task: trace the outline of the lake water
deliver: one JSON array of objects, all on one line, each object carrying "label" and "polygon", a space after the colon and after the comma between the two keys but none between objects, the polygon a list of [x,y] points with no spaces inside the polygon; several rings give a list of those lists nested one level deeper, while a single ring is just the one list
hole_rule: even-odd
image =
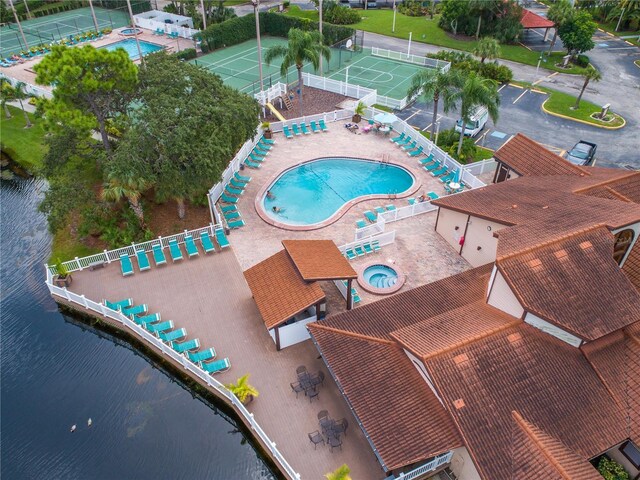
[{"label": "lake water", "polygon": [[[273,479],[273,475],[241,433],[222,414],[198,399],[119,340],[78,323],[60,314],[43,281],[43,264],[49,256],[51,242],[44,217],[37,212],[37,205],[46,184],[38,179],[1,180],[0,196],[1,356],[1,477],[8,479],[62,478],[67,479]],[[69,429],[75,423],[78,429],[72,434]]]}]

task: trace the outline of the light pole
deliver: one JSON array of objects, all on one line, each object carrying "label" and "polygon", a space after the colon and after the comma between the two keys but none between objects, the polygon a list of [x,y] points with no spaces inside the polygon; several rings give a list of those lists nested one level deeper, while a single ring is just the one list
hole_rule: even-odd
[{"label": "light pole", "polygon": [[23,0],[24,2],[25,7],[27,15],[28,18],[32,18],[32,16],[29,10],[28,4],[27,0]]},{"label": "light pole", "polygon": [[263,77],[262,61],[261,44],[260,30],[259,17],[258,6],[259,8],[259,0],[251,0],[254,7],[255,18],[256,26],[257,44],[258,62],[259,72],[260,88],[262,92],[264,90]]},{"label": "light pole", "polygon": [[30,47],[29,46],[27,42],[20,22],[12,0],[9,0],[9,5],[10,7],[13,12],[15,20],[17,24],[25,46],[25,50],[28,51]]},{"label": "light pole", "polygon": [[[323,0],[319,0],[319,32],[321,36],[322,41],[324,41],[322,37],[323,31]],[[320,59],[319,68],[320,76],[323,76],[323,57],[324,56],[320,55]]]},{"label": "light pole", "polygon": [[98,24],[94,9],[92,2],[92,0],[89,0],[89,4],[93,20],[96,31],[98,34],[100,31],[99,24]]},{"label": "light pole", "polygon": [[393,17],[392,32],[395,32],[396,18],[396,1],[394,0],[393,3]]},{"label": "light pole", "polygon": [[127,4],[131,22],[133,27],[134,35],[140,60],[141,64],[144,65],[144,60],[141,49],[138,37],[138,30],[136,27],[131,5],[130,0],[127,0]]},{"label": "light pole", "polygon": [[543,58],[543,52],[541,52],[541,53],[538,60],[536,71],[536,77],[538,74],[539,68],[542,60]]},{"label": "light pole", "polygon": [[200,0],[201,7],[202,11],[203,21],[203,29],[205,29],[207,28],[206,21],[206,13],[204,5],[204,0]]}]

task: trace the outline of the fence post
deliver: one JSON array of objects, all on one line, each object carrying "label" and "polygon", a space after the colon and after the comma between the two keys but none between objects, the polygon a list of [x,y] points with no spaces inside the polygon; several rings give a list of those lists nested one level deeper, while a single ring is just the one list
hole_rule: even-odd
[{"label": "fence post", "polygon": [[78,266],[80,271],[84,270],[83,269],[82,265],[81,265],[78,257],[76,255],[75,260]]},{"label": "fence post", "polygon": [[69,301],[71,301],[68,291],[66,287],[63,287],[64,295],[65,293],[65,298]]},{"label": "fence post", "polygon": [[88,308],[88,305],[85,295],[81,295],[81,297],[83,301],[83,306],[86,308]]}]

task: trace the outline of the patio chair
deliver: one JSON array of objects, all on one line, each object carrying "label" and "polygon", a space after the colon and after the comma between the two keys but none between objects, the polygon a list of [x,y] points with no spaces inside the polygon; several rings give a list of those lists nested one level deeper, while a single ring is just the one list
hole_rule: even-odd
[{"label": "patio chair", "polygon": [[307,127],[305,122],[303,122],[300,124],[300,128],[303,134],[307,135],[311,133]]},{"label": "patio chair", "polygon": [[232,177],[229,182],[228,186],[239,190],[243,192],[247,185],[247,183],[239,181]]},{"label": "patio chair", "polygon": [[199,339],[195,338],[197,339],[193,339],[183,342],[179,343],[175,342],[171,342],[170,345],[174,350],[179,353],[183,353],[190,350],[197,350],[200,346]]},{"label": "patio chair", "polygon": [[249,154],[248,158],[252,161],[259,164],[263,162],[265,158],[257,156],[256,154],[252,152],[252,153]]},{"label": "patio chair", "polygon": [[437,169],[441,168],[441,164],[440,163],[436,161],[436,162],[430,165],[423,167],[425,171],[430,172]]},{"label": "patio chair", "polygon": [[269,151],[273,148],[272,145],[273,144],[266,143],[264,137],[262,137],[257,143],[256,147],[259,148],[264,151]]},{"label": "patio chair", "polygon": [[381,214],[379,213],[384,213],[385,211],[384,207],[378,206],[373,209],[377,212],[375,213]]},{"label": "patio chair", "polygon": [[136,255],[138,263],[139,269],[141,272],[151,269],[150,264],[147,256],[145,251],[141,248],[140,250],[136,249]]},{"label": "patio chair", "polygon": [[221,248],[225,248],[230,246],[230,244],[226,237],[225,233],[224,232],[221,228],[219,228],[215,230],[215,234],[216,240]]},{"label": "patio chair", "polygon": [[378,240],[374,240],[376,241],[371,242],[371,245],[375,252],[379,251],[381,248]]},{"label": "patio chair", "polygon": [[347,255],[348,260],[351,260],[357,257],[357,255],[351,248],[345,250],[345,254]]},{"label": "patio chair", "polygon": [[444,176],[439,178],[439,179],[442,183],[447,184],[455,179],[456,173],[454,172],[450,172],[450,173]]},{"label": "patio chair", "polygon": [[387,211],[391,211],[396,210],[396,206],[392,204],[388,204],[390,205],[386,205],[385,207]]},{"label": "patio chair", "polygon": [[292,382],[294,383],[290,383],[290,385],[292,389],[293,392],[296,393],[296,398],[298,398],[298,394],[304,392],[305,390],[306,389],[302,386],[300,382]]},{"label": "patio chair", "polygon": [[140,304],[142,305],[138,305],[122,309],[122,313],[127,316],[133,315],[146,314],[148,310],[148,306],[145,304]]},{"label": "patio chair", "polygon": [[405,138],[398,142],[396,144],[401,147],[405,145],[410,144],[413,140],[411,136],[406,136]]},{"label": "patio chair", "polygon": [[230,221],[241,218],[241,216],[239,212],[238,211],[234,211],[234,212],[223,213],[224,216],[227,221]]},{"label": "patio chair", "polygon": [[325,377],[324,372],[320,371],[316,374],[317,375],[312,376],[311,381],[312,385],[323,385],[323,384]]},{"label": "patio chair", "polygon": [[159,322],[161,323],[150,324],[146,324],[145,327],[149,332],[154,333],[160,333],[166,331],[171,330],[174,328],[174,324],[172,320],[168,320],[170,321]]},{"label": "patio chair", "polygon": [[398,136],[394,137],[388,140],[393,143],[397,143],[405,139],[405,133],[403,132]]},{"label": "patio chair", "polygon": [[264,150],[259,147],[259,145],[256,145],[252,151],[255,155],[262,157],[264,157],[268,156],[269,152],[268,150]]},{"label": "patio chair", "polygon": [[253,162],[247,158],[246,160],[245,158],[244,164],[251,168],[256,169],[262,168],[260,163]]},{"label": "patio chair", "polygon": [[273,145],[277,142],[276,141],[272,139],[268,139],[263,136],[260,141],[268,145]]},{"label": "patio chair", "polygon": [[293,123],[291,126],[293,133],[297,136],[301,135],[301,133],[297,124]]},{"label": "patio chair", "polygon": [[204,231],[203,230],[200,234],[200,238],[203,249],[206,253],[208,253],[215,252],[215,248],[211,239],[209,236],[208,232]]},{"label": "patio chair", "polygon": [[407,152],[408,156],[411,157],[416,157],[422,155],[420,154],[424,154],[423,151],[423,147],[421,146],[420,145],[417,149],[411,152]]},{"label": "patio chair", "polygon": [[364,256],[366,253],[364,249],[361,245],[358,245],[354,247],[354,250],[358,257],[359,256]]},{"label": "patio chair", "polygon": [[296,368],[296,374],[298,375],[302,374],[307,373],[307,369],[306,366],[302,365]]},{"label": "patio chair", "polygon": [[227,184],[225,187],[225,193],[232,195],[240,196],[243,195],[244,191],[242,189],[234,188],[231,184]]},{"label": "patio chair", "polygon": [[310,127],[313,133],[320,133],[321,130],[320,129],[317,125],[315,121],[311,121],[310,123]]},{"label": "patio chair", "polygon": [[401,148],[405,151],[409,151],[415,149],[418,141],[414,140],[412,142],[402,146]]},{"label": "patio chair", "polygon": [[222,201],[228,203],[232,204],[236,204],[237,203],[239,199],[236,197],[232,197],[223,192],[221,196]]},{"label": "patio chair", "polygon": [[375,223],[377,219],[377,215],[370,211],[365,211],[363,214],[366,218],[368,220],[372,223]]},{"label": "patio chair", "polygon": [[328,411],[326,410],[321,410],[317,415],[317,419],[320,421],[322,418],[329,417]]},{"label": "patio chair", "polygon": [[104,305],[108,308],[118,311],[123,309],[124,308],[130,307],[134,304],[132,298],[128,298],[115,302],[109,302],[107,299],[103,300]]},{"label": "patio chair", "polygon": [[164,254],[162,245],[160,244],[156,244],[152,245],[152,250],[155,264],[158,266],[166,264],[166,258]]},{"label": "patio chair", "polygon": [[185,235],[184,239],[185,245],[186,250],[189,257],[198,256],[199,254],[197,247],[193,239],[192,235]]},{"label": "patio chair", "polygon": [[366,227],[367,224],[366,223],[364,220],[360,219],[355,222],[357,228],[362,228]]},{"label": "patio chair", "polygon": [[142,316],[132,315],[134,322],[142,326],[146,326],[146,324],[155,323],[161,321],[161,314],[159,313],[153,313],[155,314],[151,314]]},{"label": "patio chair", "polygon": [[409,205],[414,205],[416,201],[416,199],[414,198],[410,198],[407,200]]},{"label": "patio chair", "polygon": [[[363,247],[364,249],[367,254],[374,253],[373,249],[371,246],[369,242],[365,243],[364,242]],[[352,293],[353,295],[353,292]]]},{"label": "patio chair", "polygon": [[234,175],[234,178],[239,181],[244,183],[248,183],[250,182],[252,178],[248,176],[244,176],[242,175],[238,172],[237,171]]},{"label": "patio chair", "polygon": [[310,440],[314,445],[314,450],[316,449],[318,444],[320,443],[325,444],[325,441],[323,437],[318,430],[310,433],[309,432],[308,436]]},{"label": "patio chair", "polygon": [[208,363],[202,362],[201,365],[204,370],[211,374],[216,374],[228,370],[232,367],[228,358],[223,358],[225,359],[218,360]]},{"label": "patio chair", "polygon": [[216,353],[213,347],[208,349],[196,352],[187,352],[187,355],[190,361],[196,363],[212,359],[216,357]]},{"label": "patio chair", "polygon": [[284,133],[286,138],[288,139],[292,139],[293,137],[293,135],[287,125],[284,125],[283,128],[283,133]]},{"label": "patio chair", "polygon": [[434,153],[430,153],[425,159],[418,160],[418,161],[421,165],[425,166],[435,161],[433,154]]},{"label": "patio chair", "polygon": [[314,398],[318,398],[319,400],[319,390],[317,386],[310,386],[312,387],[306,389],[305,392],[306,396],[310,399],[309,400],[311,404]]},{"label": "patio chair", "polygon": [[318,122],[319,125],[323,133],[328,131],[328,129],[325,123],[324,119],[320,119]]},{"label": "patio chair", "polygon": [[356,304],[360,302],[361,300],[361,299],[358,294],[354,294],[356,295],[352,295],[353,303]]},{"label": "patio chair", "polygon": [[431,200],[434,200],[439,198],[439,196],[434,192],[428,192],[427,195]]},{"label": "patio chair", "polygon": [[125,276],[133,275],[134,273],[133,266],[131,260],[127,254],[121,254],[120,257],[120,262],[122,275]]},{"label": "patio chair", "polygon": [[173,39],[177,39],[179,35],[178,32],[172,32],[167,34],[168,37]]},{"label": "patio chair", "polygon": [[178,261],[183,259],[182,251],[181,250],[179,245],[175,239],[170,239],[169,242],[170,253],[173,261],[174,263]]},{"label": "patio chair", "polygon": [[430,172],[433,177],[439,177],[445,175],[449,172],[448,168],[446,166],[442,166],[440,169],[434,170]]},{"label": "patio chair", "polygon": [[333,433],[338,435],[342,433],[346,436],[346,432],[348,428],[348,422],[345,417],[342,419],[334,422],[332,429]]},{"label": "patio chair", "polygon": [[242,228],[240,227],[245,226],[245,224],[244,220],[240,219],[239,220],[233,221],[227,223],[228,227],[231,229]]},{"label": "patio chair", "polygon": [[162,340],[166,342],[170,342],[177,341],[183,339],[187,336],[187,332],[185,328],[182,328],[168,332],[159,332],[158,336]]},{"label": "patio chair", "polygon": [[341,446],[342,444],[342,440],[337,436],[332,435],[328,436],[328,442],[330,447],[330,451],[332,452],[334,448],[340,447],[340,450],[342,450]]}]

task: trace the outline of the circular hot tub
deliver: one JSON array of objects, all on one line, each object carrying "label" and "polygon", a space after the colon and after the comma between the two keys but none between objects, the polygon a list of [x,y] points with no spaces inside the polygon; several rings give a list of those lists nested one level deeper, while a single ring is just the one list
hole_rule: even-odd
[{"label": "circular hot tub", "polygon": [[371,293],[378,294],[389,294],[397,292],[403,285],[405,281],[405,277],[401,270],[396,266],[386,262],[374,261],[366,264],[362,267],[359,273],[358,280],[359,285],[365,290]]},{"label": "circular hot tub", "polygon": [[138,28],[127,28],[120,31],[120,34],[126,36],[131,36],[142,33],[142,30]]}]

